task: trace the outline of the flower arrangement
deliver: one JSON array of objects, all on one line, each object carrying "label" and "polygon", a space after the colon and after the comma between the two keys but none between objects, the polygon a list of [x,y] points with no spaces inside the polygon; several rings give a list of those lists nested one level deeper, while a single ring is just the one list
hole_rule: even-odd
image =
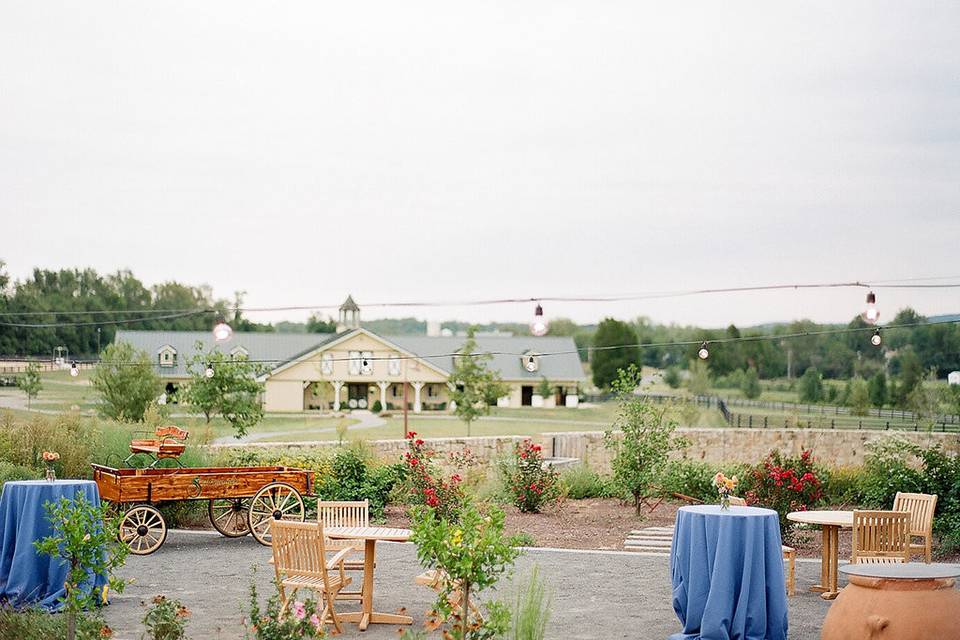
[{"label": "flower arrangement", "polygon": [[521,512],[538,513],[544,505],[556,499],[560,491],[557,471],[545,465],[541,446],[526,438],[515,445],[512,464],[506,471],[508,488],[513,498],[514,503]]},{"label": "flower arrangement", "polygon": [[738,485],[738,480],[736,476],[729,477],[725,476],[722,472],[718,472],[714,477],[713,481],[714,485],[717,489],[720,499],[720,505],[722,510],[727,510],[730,506],[730,497]]},{"label": "flower arrangement", "polygon": [[405,481],[408,492],[408,500],[411,505],[424,505],[430,507],[435,515],[442,519],[456,521],[464,498],[461,475],[456,473],[447,478],[443,477],[435,461],[436,453],[427,447],[425,441],[417,436],[416,432],[411,431],[406,434],[408,451],[404,453],[403,460],[405,468]]},{"label": "flower arrangement", "polygon": [[55,481],[56,479],[54,465],[60,458],[60,454],[52,451],[42,451],[41,458],[45,466],[45,476],[47,481]]}]

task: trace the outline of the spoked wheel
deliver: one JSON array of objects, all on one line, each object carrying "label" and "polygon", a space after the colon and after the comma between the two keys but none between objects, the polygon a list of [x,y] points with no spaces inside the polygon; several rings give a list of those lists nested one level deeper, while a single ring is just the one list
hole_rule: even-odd
[{"label": "spoked wheel", "polygon": [[303,499],[297,490],[292,486],[286,483],[275,482],[266,485],[257,492],[251,502],[248,513],[248,520],[249,528],[256,540],[264,545],[269,546],[272,539],[270,528],[273,520],[290,520],[302,522],[305,518],[305,508]]},{"label": "spoked wheel", "polygon": [[120,525],[119,541],[127,544],[131,553],[138,555],[148,555],[156,551],[164,542],[167,535],[167,527],[163,517],[157,509],[149,505],[137,505],[128,510],[123,516]]},{"label": "spoked wheel", "polygon": [[251,502],[250,498],[236,498],[234,499],[213,499],[208,502],[208,513],[211,524],[222,535],[233,538],[245,536],[250,532],[248,518],[248,513]]}]

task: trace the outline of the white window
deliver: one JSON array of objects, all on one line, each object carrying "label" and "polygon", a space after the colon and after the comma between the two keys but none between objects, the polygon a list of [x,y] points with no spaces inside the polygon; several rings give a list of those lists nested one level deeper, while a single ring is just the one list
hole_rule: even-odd
[{"label": "white window", "polygon": [[157,354],[158,361],[158,365],[162,367],[174,367],[177,363],[177,354],[176,350],[168,345],[160,349]]},{"label": "white window", "polygon": [[401,372],[401,362],[398,356],[390,355],[388,362],[388,371],[389,375],[394,376],[399,376]]},{"label": "white window", "polygon": [[373,375],[373,354],[370,350],[361,352],[360,373],[362,375]]},{"label": "white window", "polygon": [[361,364],[360,360],[361,360],[360,351],[349,351],[348,355],[349,359],[348,365],[348,371],[350,375],[359,375],[360,371]]},{"label": "white window", "polygon": [[328,353],[324,353],[321,358],[321,373],[325,375],[332,375],[333,371],[333,358],[332,354]]}]

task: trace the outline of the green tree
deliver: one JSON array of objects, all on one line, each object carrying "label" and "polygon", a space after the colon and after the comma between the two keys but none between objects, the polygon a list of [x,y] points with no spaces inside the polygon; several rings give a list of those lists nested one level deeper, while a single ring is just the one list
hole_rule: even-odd
[{"label": "green tree", "polygon": [[155,371],[147,353],[136,349],[128,343],[121,342],[110,344],[104,349],[101,362],[97,366],[91,379],[92,386],[99,392],[101,399],[99,410],[103,416],[121,421],[142,422],[147,407],[157,399],[162,390],[161,382]]},{"label": "green tree", "polygon": [[308,319],[306,325],[306,331],[309,333],[329,333],[331,334],[336,332],[336,323],[332,318],[328,317],[324,318],[317,314],[312,314]]},{"label": "green tree", "polygon": [[862,416],[867,415],[871,402],[868,382],[859,376],[851,379],[846,401],[851,410],[854,415]]},{"label": "green tree", "polygon": [[[264,386],[256,379],[265,372],[261,364],[248,361],[246,356],[226,356],[216,348],[204,353],[202,343],[198,341],[195,346],[194,353],[187,362],[187,370],[191,380],[178,397],[202,412],[208,424],[214,415],[221,415],[233,428],[238,439],[262,420],[264,412],[259,396]],[[207,374],[208,369],[212,369],[212,375]]]},{"label": "green tree", "polygon": [[688,390],[695,395],[703,395],[707,394],[711,386],[711,379],[709,369],[705,362],[698,358],[690,360],[689,369],[689,375],[687,381]]},{"label": "green tree", "polygon": [[16,384],[26,395],[28,400],[28,409],[30,408],[32,399],[36,397],[42,389],[42,384],[39,364],[35,362],[30,362],[23,373],[17,377]]},{"label": "green tree", "polygon": [[660,477],[667,464],[670,453],[686,446],[686,440],[674,434],[678,424],[671,417],[671,406],[665,403],[656,405],[649,403],[633,392],[640,383],[640,372],[634,364],[621,371],[613,386],[618,402],[617,412],[611,428],[605,434],[605,445],[615,453],[611,464],[614,482],[624,493],[632,496],[637,515],[641,514],[641,502],[654,491],[653,486]]},{"label": "green tree", "polygon": [[751,366],[747,370],[744,375],[741,384],[741,390],[746,398],[751,399],[755,399],[759,397],[762,391],[758,374],[756,368]]},{"label": "green tree", "polygon": [[552,388],[549,379],[545,376],[541,376],[541,379],[537,386],[537,392],[543,399],[549,398],[552,394]]},{"label": "green tree", "polygon": [[681,378],[679,372],[679,370],[676,366],[672,365],[667,367],[663,375],[663,381],[672,389],[677,389],[681,383]]},{"label": "green tree", "polygon": [[816,367],[811,366],[806,369],[799,382],[799,398],[801,402],[813,403],[818,402],[824,397],[823,381],[822,376]]},{"label": "green tree", "polygon": [[881,408],[886,404],[888,396],[887,383],[887,378],[885,372],[879,371],[871,377],[869,381],[869,392],[870,402],[874,407]]},{"label": "green tree", "polygon": [[924,368],[919,358],[914,350],[906,346],[898,356],[896,360],[898,371],[898,383],[896,389],[897,395],[896,399],[899,406],[906,407],[909,403],[909,398],[912,392],[922,383],[924,376]]},{"label": "green tree", "polygon": [[618,379],[618,371],[628,366],[639,362],[639,349],[637,345],[637,336],[633,328],[627,323],[610,318],[606,318],[599,325],[593,339],[593,350],[591,362],[593,381],[596,386],[602,388],[607,388]]},{"label": "green tree", "polygon": [[450,396],[455,405],[454,414],[466,424],[468,438],[471,433],[471,423],[479,417],[488,414],[492,404],[496,403],[497,399],[507,393],[507,389],[497,373],[488,369],[487,364],[493,357],[488,354],[476,354],[477,345],[472,328],[468,333],[467,339],[459,350],[454,362],[454,366],[451,378],[455,386]]}]

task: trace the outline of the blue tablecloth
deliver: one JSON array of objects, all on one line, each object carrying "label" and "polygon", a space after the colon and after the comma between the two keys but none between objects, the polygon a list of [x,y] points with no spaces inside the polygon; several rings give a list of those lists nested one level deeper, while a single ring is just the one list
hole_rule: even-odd
[{"label": "blue tablecloth", "polygon": [[[32,542],[54,534],[43,505],[47,502],[54,502],[63,497],[73,500],[79,490],[91,504],[100,505],[98,488],[94,482],[82,480],[58,480],[53,482],[41,481],[11,481],[4,484],[0,501],[0,599],[15,607],[38,606],[49,611],[57,610],[62,605],[57,601],[65,595],[64,585],[69,567],[59,558],[37,554]],[[95,586],[100,589],[106,582],[105,577],[98,577]]]},{"label": "blue tablecloth", "polygon": [[725,512],[717,505],[685,506],[678,510],[670,558],[674,609],[683,627],[682,632],[671,636],[671,640],[783,640],[787,638],[788,617],[778,516],[773,510],[751,507],[732,507]]}]

